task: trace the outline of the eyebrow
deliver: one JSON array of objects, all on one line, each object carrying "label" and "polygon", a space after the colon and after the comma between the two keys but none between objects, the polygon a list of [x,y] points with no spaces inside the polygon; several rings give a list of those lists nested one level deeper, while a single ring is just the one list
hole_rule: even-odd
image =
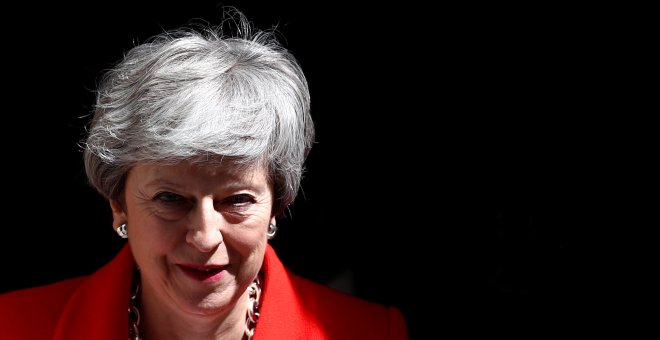
[{"label": "eyebrow", "polygon": [[[215,187],[221,190],[230,191],[239,191],[244,190],[251,191],[256,193],[261,194],[268,189],[269,184],[266,182],[264,186],[258,185],[254,185],[253,182],[244,180],[244,177],[236,177],[238,178],[231,177],[232,179],[223,182],[223,183],[216,186]],[[160,186],[161,185],[170,186],[176,189],[179,188],[186,187],[178,182],[174,182],[166,178],[156,177],[145,182],[144,187]]]}]

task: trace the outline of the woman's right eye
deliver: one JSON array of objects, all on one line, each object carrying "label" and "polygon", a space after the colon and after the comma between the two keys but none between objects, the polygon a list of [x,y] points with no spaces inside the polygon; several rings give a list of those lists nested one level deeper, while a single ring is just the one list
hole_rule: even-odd
[{"label": "woman's right eye", "polygon": [[154,201],[153,210],[154,214],[166,220],[177,220],[185,216],[193,206],[193,202],[184,196],[170,192],[160,192],[153,197],[153,203]]},{"label": "woman's right eye", "polygon": [[171,203],[183,201],[185,199],[181,196],[170,192],[162,192],[157,194],[154,198],[155,200],[167,203]]}]

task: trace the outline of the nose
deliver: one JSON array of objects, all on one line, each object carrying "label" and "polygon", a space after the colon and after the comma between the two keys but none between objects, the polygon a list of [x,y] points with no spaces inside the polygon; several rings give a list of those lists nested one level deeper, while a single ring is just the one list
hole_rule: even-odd
[{"label": "nose", "polygon": [[190,224],[186,236],[186,242],[202,252],[210,252],[216,249],[223,241],[223,237],[220,228],[224,220],[221,214],[215,210],[214,205],[212,200],[202,200],[191,212]]}]

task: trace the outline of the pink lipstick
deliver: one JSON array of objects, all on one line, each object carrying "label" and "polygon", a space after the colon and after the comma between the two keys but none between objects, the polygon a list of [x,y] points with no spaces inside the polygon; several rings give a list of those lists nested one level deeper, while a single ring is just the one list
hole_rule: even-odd
[{"label": "pink lipstick", "polygon": [[223,277],[225,272],[226,266],[214,265],[209,265],[183,264],[178,264],[178,266],[182,271],[185,274],[189,277],[197,281],[208,283],[215,282],[219,280]]}]

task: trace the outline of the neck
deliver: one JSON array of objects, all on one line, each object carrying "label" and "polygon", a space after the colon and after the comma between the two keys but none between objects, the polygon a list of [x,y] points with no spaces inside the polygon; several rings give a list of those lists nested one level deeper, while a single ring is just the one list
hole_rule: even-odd
[{"label": "neck", "polygon": [[157,340],[166,339],[170,340],[199,339],[233,339],[238,340],[244,338],[245,331],[246,317],[247,292],[239,298],[234,307],[226,311],[216,312],[207,315],[182,312],[176,305],[163,308],[161,303],[148,298],[148,294],[143,294],[144,299],[140,308],[142,315],[142,323],[141,332],[144,340]]}]

